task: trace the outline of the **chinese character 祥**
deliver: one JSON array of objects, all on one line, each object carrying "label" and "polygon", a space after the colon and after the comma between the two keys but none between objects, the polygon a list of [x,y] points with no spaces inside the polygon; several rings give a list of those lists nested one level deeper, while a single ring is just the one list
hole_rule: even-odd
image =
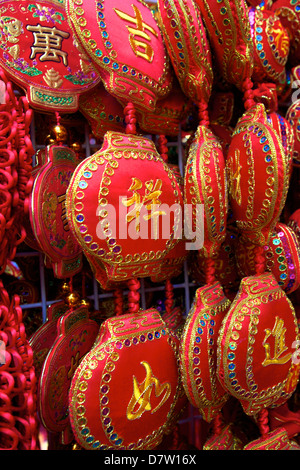
[{"label": "chinese character \u7965", "polygon": [[[291,352],[283,355],[288,348],[285,344],[285,338],[286,328],[284,328],[284,321],[276,316],[274,326],[272,330],[268,329],[265,330],[266,333],[263,341],[263,345],[265,349],[265,358],[262,364],[263,366],[267,366],[273,364],[284,364],[291,359]],[[271,337],[273,338],[272,345],[273,343],[273,356],[272,358],[271,348],[270,344],[266,341]]]},{"label": "chinese character \u7965", "polygon": [[36,56],[36,54],[42,54],[40,57],[40,61],[50,61],[59,62],[61,58],[63,63],[66,67],[68,64],[67,57],[68,53],[61,50],[62,46],[62,41],[70,36],[69,32],[62,31],[54,27],[44,27],[40,25],[34,26],[29,25],[25,27],[30,31],[33,32],[34,42],[31,48],[31,54],[30,59],[34,59]]},{"label": "chinese character \u7965", "polygon": [[143,184],[139,178],[133,177],[131,186],[128,190],[133,192],[132,196],[128,198],[123,198],[122,204],[127,207],[133,206],[126,216],[126,220],[128,223],[135,219],[136,223],[135,228],[138,233],[140,230],[140,223],[141,211],[144,206],[149,213],[143,215],[143,219],[146,220],[154,219],[154,238],[156,239],[158,235],[158,217],[162,215],[166,215],[165,211],[157,210],[160,204],[159,197],[161,194],[162,181],[158,178],[154,184],[153,180],[145,182],[145,189],[143,197],[138,191],[143,188]]},{"label": "chinese character \u7965", "polygon": [[119,17],[123,20],[129,22],[135,26],[127,26],[129,33],[129,42],[132,49],[136,56],[141,57],[145,59],[149,62],[152,62],[154,54],[154,51],[150,44],[145,41],[151,41],[151,38],[147,32],[147,31],[151,33],[156,37],[158,37],[157,32],[150,26],[144,22],[141,13],[138,8],[134,5],[132,5],[133,9],[135,13],[135,16],[131,16],[115,8],[114,10]]},{"label": "chinese character \u7965", "polygon": [[[143,361],[141,363],[144,367],[146,371],[146,377],[140,385],[135,377],[133,377],[133,394],[127,408],[127,418],[130,420],[134,420],[140,418],[145,411],[151,411],[151,414],[155,413],[167,400],[169,398],[171,391],[171,385],[168,383],[160,384],[159,380],[153,375],[150,365],[147,362]],[[151,403],[151,393],[154,388],[155,397],[159,397],[164,393],[163,397],[157,406],[153,410]]]}]

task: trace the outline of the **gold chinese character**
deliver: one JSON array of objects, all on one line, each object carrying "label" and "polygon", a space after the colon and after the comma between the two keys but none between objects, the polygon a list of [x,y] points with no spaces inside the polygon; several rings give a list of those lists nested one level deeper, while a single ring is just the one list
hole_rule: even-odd
[{"label": "gold chinese character", "polygon": [[162,181],[158,178],[154,184],[153,180],[145,182],[145,191],[143,197],[137,192],[143,188],[143,184],[139,178],[133,177],[131,186],[128,190],[133,192],[132,196],[128,198],[123,198],[122,203],[125,207],[129,207],[133,205],[133,207],[126,216],[126,220],[128,223],[135,219],[136,223],[135,228],[138,233],[140,230],[140,221],[141,211],[144,205],[147,210],[152,212],[143,215],[143,219],[146,220],[154,219],[154,238],[156,239],[158,235],[158,217],[162,215],[166,215],[166,212],[157,209],[161,203],[159,197],[161,194]]},{"label": "gold chinese character", "polygon": [[[167,400],[169,398],[171,391],[171,385],[168,383],[160,384],[159,380],[153,375],[150,365],[147,362],[143,361],[141,363],[144,367],[146,371],[146,377],[143,382],[139,384],[135,376],[133,376],[133,394],[127,408],[127,418],[130,420],[134,420],[140,418],[145,411],[151,411],[151,414],[155,413]],[[162,399],[156,407],[152,410],[151,399],[151,393],[154,388],[155,396],[158,397],[164,392]]]},{"label": "gold chinese character", "polygon": [[66,200],[66,194],[62,194],[64,195],[58,196],[58,203],[62,205],[62,213],[61,217],[63,225],[63,229],[66,231],[68,231],[70,230],[67,217]]},{"label": "gold chinese character", "polygon": [[50,61],[59,62],[61,58],[65,66],[69,65],[68,64],[67,57],[67,53],[61,50],[62,45],[62,41],[71,35],[67,32],[59,30],[55,27],[51,28],[39,25],[35,26],[29,25],[25,27],[30,31],[33,32],[34,39],[34,43],[31,47],[31,54],[30,59],[34,59],[37,54],[42,54],[40,57],[40,61]]},{"label": "gold chinese character", "polygon": [[148,62],[152,62],[154,54],[153,48],[146,41],[151,41],[151,37],[149,35],[146,31],[148,31],[156,37],[158,36],[157,32],[150,26],[144,22],[141,13],[138,8],[134,5],[132,5],[133,9],[135,13],[135,17],[129,15],[115,8],[113,9],[116,13],[122,20],[127,21],[136,27],[127,26],[129,33],[129,42],[132,49],[136,56],[141,57],[148,61]]},{"label": "gold chinese character", "polygon": [[[285,338],[286,328],[284,328],[284,321],[276,316],[274,326],[272,330],[268,329],[265,330],[266,333],[263,341],[263,345],[265,349],[265,359],[261,365],[266,366],[273,364],[284,364],[289,361],[291,357],[291,353],[285,354],[283,357],[282,354],[288,349],[285,343]],[[271,357],[271,349],[270,344],[266,341],[272,336],[274,339],[274,346],[273,357]]]},{"label": "gold chinese character", "polygon": [[[229,170],[229,191],[232,198],[236,201],[238,205],[241,205],[241,187],[240,183],[241,177],[241,166],[239,160],[240,155],[240,151],[236,149],[234,157],[234,162],[232,156],[228,161],[230,162],[228,166]],[[234,170],[233,166],[235,163],[235,168]]]}]

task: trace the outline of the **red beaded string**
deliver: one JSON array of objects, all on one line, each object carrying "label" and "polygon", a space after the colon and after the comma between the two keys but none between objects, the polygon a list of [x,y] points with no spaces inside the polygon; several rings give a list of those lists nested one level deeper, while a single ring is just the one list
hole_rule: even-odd
[{"label": "red beaded string", "polygon": [[126,134],[136,134],[136,113],[135,108],[133,103],[129,102],[124,109],[125,120],[126,128]]}]

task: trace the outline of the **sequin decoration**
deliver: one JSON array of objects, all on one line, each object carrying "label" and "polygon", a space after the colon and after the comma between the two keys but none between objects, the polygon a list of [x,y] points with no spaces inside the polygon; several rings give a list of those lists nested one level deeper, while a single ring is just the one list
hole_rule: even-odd
[{"label": "sequin decoration", "polygon": [[169,61],[159,27],[151,10],[146,3],[141,0],[134,0],[130,3],[125,3],[120,0],[114,3],[104,0],[95,2],[91,5],[89,0],[82,0],[79,7],[76,0],[67,0],[67,10],[70,23],[75,37],[87,55],[91,59],[107,90],[116,98],[126,105],[129,99],[137,109],[154,111],[157,99],[164,97],[171,90],[172,78]]}]

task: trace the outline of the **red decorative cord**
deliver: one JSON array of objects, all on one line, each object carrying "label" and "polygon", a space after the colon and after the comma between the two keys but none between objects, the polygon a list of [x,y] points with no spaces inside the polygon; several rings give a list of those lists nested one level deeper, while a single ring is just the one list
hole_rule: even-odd
[{"label": "red decorative cord", "polygon": [[121,315],[123,312],[123,293],[122,289],[115,289],[113,295],[114,295],[115,313],[116,316]]},{"label": "red decorative cord", "polygon": [[171,283],[170,279],[167,279],[165,285],[165,297],[166,295],[165,302],[165,309],[168,314],[171,314],[174,301],[174,290],[172,282]]},{"label": "red decorative cord", "polygon": [[246,78],[243,83],[242,88],[244,95],[244,106],[246,110],[250,109],[254,104],[255,106],[254,96],[252,88],[253,88],[253,83],[251,79],[250,78]]},{"label": "red decorative cord", "polygon": [[166,163],[168,160],[168,149],[167,145],[168,141],[165,135],[161,134],[163,135],[159,135],[158,140],[158,150],[162,158]]},{"label": "red decorative cord", "polygon": [[262,246],[256,246],[255,249],[255,268],[256,274],[263,274],[265,271],[265,264],[264,247]]},{"label": "red decorative cord", "polygon": [[136,112],[133,103],[129,102],[125,108],[124,109],[125,120],[126,128],[126,134],[136,134]]},{"label": "red decorative cord", "polygon": [[210,285],[214,283],[215,281],[215,264],[213,259],[211,258],[207,258],[205,266],[206,268],[205,277],[206,275],[206,284]]},{"label": "red decorative cord", "polygon": [[205,101],[202,101],[198,102],[198,109],[199,125],[202,125],[208,127],[210,123],[208,111],[208,105]]},{"label": "red decorative cord", "polygon": [[128,312],[131,313],[136,313],[139,311],[140,307],[140,295],[138,291],[140,287],[140,283],[138,279],[132,279],[127,282],[129,290],[128,297]]},{"label": "red decorative cord", "polygon": [[257,424],[258,424],[261,435],[263,437],[270,431],[269,424],[268,412],[267,408],[263,408],[258,414],[257,419]]},{"label": "red decorative cord", "polygon": [[221,413],[218,413],[216,417],[213,420],[213,424],[212,422],[213,428],[213,432],[216,436],[221,434],[222,428],[223,430],[224,424],[223,417]]}]

